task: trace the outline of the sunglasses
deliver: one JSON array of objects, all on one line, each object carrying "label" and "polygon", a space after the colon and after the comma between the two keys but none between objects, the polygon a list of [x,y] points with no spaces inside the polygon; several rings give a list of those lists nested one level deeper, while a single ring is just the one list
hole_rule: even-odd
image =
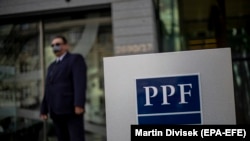
[{"label": "sunglasses", "polygon": [[51,47],[63,45],[65,43],[54,43],[56,44],[51,44]]}]

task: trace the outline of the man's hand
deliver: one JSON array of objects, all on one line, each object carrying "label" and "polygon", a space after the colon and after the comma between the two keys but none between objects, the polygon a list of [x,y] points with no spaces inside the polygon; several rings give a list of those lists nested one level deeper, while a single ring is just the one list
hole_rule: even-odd
[{"label": "man's hand", "polygon": [[75,114],[81,114],[85,112],[84,108],[77,106],[75,106]]},{"label": "man's hand", "polygon": [[49,117],[45,114],[41,114],[40,117],[42,120],[47,120],[48,118]]}]

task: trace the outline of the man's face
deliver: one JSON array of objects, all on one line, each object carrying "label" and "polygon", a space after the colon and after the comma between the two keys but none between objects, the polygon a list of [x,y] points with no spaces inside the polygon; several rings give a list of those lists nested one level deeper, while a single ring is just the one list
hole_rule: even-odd
[{"label": "man's face", "polygon": [[61,38],[55,38],[54,40],[53,38],[51,45],[52,49],[56,56],[59,56],[66,52],[67,48],[67,44],[65,44]]}]

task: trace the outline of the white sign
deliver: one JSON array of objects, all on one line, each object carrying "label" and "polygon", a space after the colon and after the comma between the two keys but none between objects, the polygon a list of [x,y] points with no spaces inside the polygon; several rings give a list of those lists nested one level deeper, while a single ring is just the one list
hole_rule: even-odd
[{"label": "white sign", "polygon": [[[176,103],[182,106],[193,103],[197,104],[190,108],[187,107],[179,108],[172,106],[172,111],[178,111],[186,117],[191,118],[187,113],[191,111],[195,115],[196,119],[194,120],[187,120],[187,122],[183,123],[179,121],[173,122],[173,124],[185,124],[191,123],[206,124],[236,124],[234,95],[232,69],[231,54],[230,48],[221,48],[219,49],[212,49],[174,52],[124,56],[108,57],[104,58],[104,69],[105,91],[106,115],[107,141],[130,141],[130,126],[133,124],[142,124],[151,122],[154,117],[157,121],[157,112],[164,115],[168,115],[168,118],[171,118],[171,111],[153,111],[153,116],[147,119],[140,119],[144,113],[149,114],[150,106],[168,106],[170,107]],[[194,78],[187,77],[187,80],[181,80],[177,82],[170,82],[171,79],[176,79],[176,77],[181,77],[181,79],[186,79],[185,76],[193,76],[194,73]],[[144,97],[141,103],[138,104],[139,95]],[[149,83],[142,86],[137,86],[143,83]],[[166,81],[155,84],[162,80]],[[147,80],[154,79],[152,82]],[[194,97],[196,102],[192,101]],[[200,98],[200,102],[196,100]],[[144,104],[145,107],[140,107]],[[160,122],[156,124],[162,124]]]}]

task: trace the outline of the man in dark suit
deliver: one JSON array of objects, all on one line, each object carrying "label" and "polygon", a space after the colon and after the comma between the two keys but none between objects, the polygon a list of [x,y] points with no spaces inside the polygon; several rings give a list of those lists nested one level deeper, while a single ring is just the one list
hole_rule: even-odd
[{"label": "man in dark suit", "polygon": [[53,122],[58,140],[59,141],[85,141],[84,130],[84,119],[86,92],[86,80],[87,82],[86,73],[87,69],[85,61],[83,57],[79,54],[74,54],[69,52],[69,46],[65,37],[63,36],[56,36],[52,41],[51,45],[55,55],[57,58],[48,68],[45,85],[45,92],[41,106],[41,112],[40,117],[44,120],[48,119],[48,114],[49,114]]}]

